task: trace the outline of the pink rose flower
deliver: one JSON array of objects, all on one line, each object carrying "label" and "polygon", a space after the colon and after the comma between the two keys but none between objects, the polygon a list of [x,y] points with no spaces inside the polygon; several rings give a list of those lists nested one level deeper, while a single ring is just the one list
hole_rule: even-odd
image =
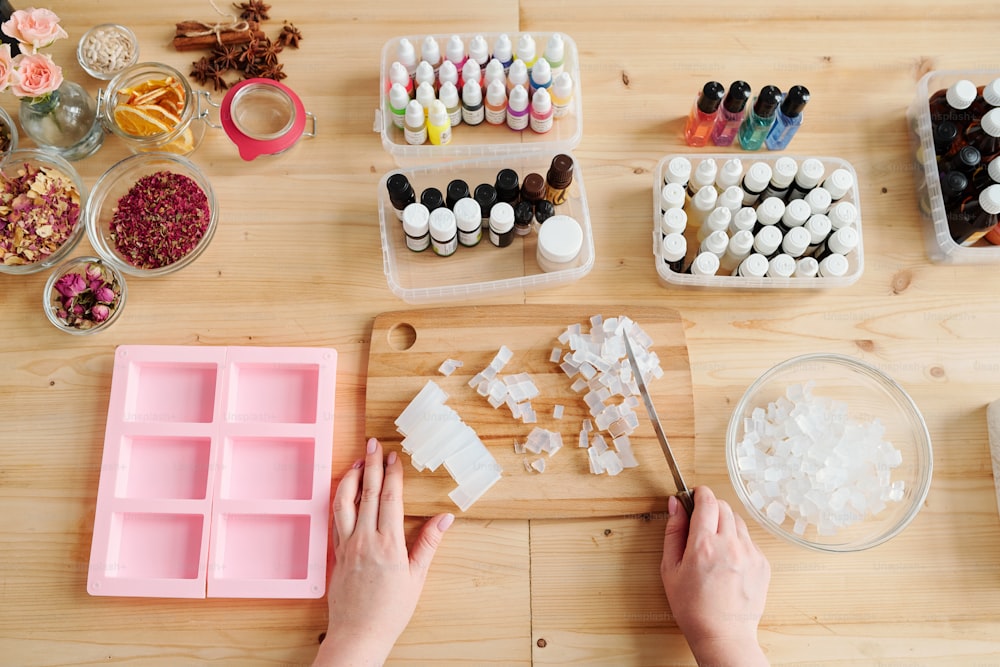
[{"label": "pink rose flower", "polygon": [[94,322],[101,322],[106,321],[110,314],[110,310],[107,305],[97,304],[91,310],[91,315]]},{"label": "pink rose flower", "polygon": [[93,292],[95,297],[98,302],[109,304],[113,302],[115,297],[115,293],[109,286],[103,286],[93,290]]},{"label": "pink rose flower", "polygon": [[12,93],[19,97],[39,97],[55,91],[63,82],[62,69],[47,55],[39,54],[21,55],[15,59],[16,68],[11,86]]},{"label": "pink rose flower", "polygon": [[87,265],[86,270],[86,277],[88,281],[92,282],[96,280],[101,280],[103,277],[103,275],[100,267],[96,264],[91,263]]},{"label": "pink rose flower", "polygon": [[75,297],[85,290],[87,286],[82,276],[75,273],[68,273],[56,281],[54,288],[63,296],[69,298]]},{"label": "pink rose flower", "polygon": [[12,82],[14,74],[14,67],[11,52],[10,44],[3,44],[0,48],[0,92],[6,90]]},{"label": "pink rose flower", "polygon": [[59,24],[59,17],[52,11],[42,8],[29,8],[27,9],[14,11],[9,20],[3,23],[0,29],[5,34],[16,39],[22,52],[28,54],[36,53],[38,49],[48,46],[58,39],[69,37],[67,33]]}]

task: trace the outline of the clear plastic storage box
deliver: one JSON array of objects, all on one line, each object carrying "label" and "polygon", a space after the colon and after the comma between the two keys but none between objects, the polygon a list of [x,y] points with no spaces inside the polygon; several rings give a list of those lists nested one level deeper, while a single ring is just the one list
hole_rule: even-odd
[{"label": "clear plastic storage box", "polygon": [[[374,130],[380,133],[383,146],[394,158],[398,165],[412,165],[446,159],[459,159],[480,156],[508,155],[517,152],[538,152],[547,154],[566,153],[578,145],[582,136],[582,112],[579,57],[575,42],[565,33],[559,32],[564,42],[564,70],[571,76],[573,83],[573,95],[567,115],[554,120],[552,130],[543,134],[536,134],[529,129],[521,132],[512,131],[505,125],[491,125],[485,122],[473,127],[462,124],[453,129],[453,138],[449,144],[441,146],[426,143],[420,146],[407,144],[402,130],[395,127],[388,109],[388,79],[390,67],[397,58],[397,52],[400,41],[405,38],[413,44],[419,63],[421,44],[427,35],[411,35],[395,37],[386,42],[382,49],[379,76],[380,95],[375,117]],[[469,41],[477,35],[483,35],[491,49],[500,34],[507,34],[516,50],[518,40],[524,32],[476,32],[429,35],[435,38],[443,56],[449,37],[458,34],[468,49]],[[536,44],[536,52],[539,58],[543,55],[547,42],[554,32],[529,32]]]},{"label": "clear plastic storage box", "polygon": [[986,84],[1000,76],[1000,70],[980,69],[976,70],[950,70],[932,71],[923,76],[918,83],[915,98],[907,112],[914,153],[916,186],[921,211],[927,219],[924,237],[929,258],[934,262],[964,264],[992,263],[1000,262],[1000,247],[981,240],[978,245],[965,247],[955,242],[949,231],[934,147],[929,106],[929,97],[939,90],[945,89],[962,79],[968,79],[978,86]]},{"label": "clear plastic storage box", "polygon": [[451,162],[437,165],[398,169],[384,175],[378,184],[378,210],[385,276],[392,292],[404,301],[417,304],[487,297],[506,293],[539,289],[575,281],[589,273],[595,261],[595,250],[583,175],[579,162],[574,160],[574,174],[565,203],[555,206],[555,213],[570,216],[578,221],[583,231],[582,248],[577,259],[564,269],[544,273],[536,259],[538,233],[534,229],[527,235],[515,237],[511,246],[500,248],[491,244],[486,228],[478,245],[468,247],[460,245],[452,256],[438,256],[430,248],[418,253],[407,248],[404,231],[388,198],[387,181],[392,174],[401,173],[407,177],[418,199],[425,188],[435,187],[444,193],[450,180],[459,179],[466,181],[471,191],[480,183],[494,184],[498,171],[507,168],[515,170],[521,182],[528,173],[546,174],[554,154],[513,153],[505,156]]},{"label": "clear plastic storage box", "polygon": [[[766,153],[740,152],[736,153],[709,153],[671,154],[660,160],[655,171],[653,193],[653,253],[657,274],[662,285],[675,285],[733,288],[813,288],[846,287],[856,282],[863,274],[864,264],[861,205],[859,199],[857,175],[852,165],[843,159],[831,157],[786,155],[782,153]],[[691,161],[692,174],[702,160],[714,159],[720,167],[727,161],[736,158],[742,161],[744,172],[755,162],[762,162],[772,167],[779,158],[788,157],[801,164],[803,160],[814,157],[822,162],[826,176],[836,169],[846,169],[854,179],[854,184],[839,201],[850,202],[857,208],[857,215],[854,225],[858,233],[858,246],[847,255],[848,269],[845,275],[836,277],[766,277],[758,278],[716,274],[705,276],[674,272],[662,256],[661,207],[661,193],[668,164],[674,157],[686,157]],[[698,225],[690,221],[684,234],[688,241],[688,250],[684,263],[685,271],[697,253],[699,244],[697,240]]]}]

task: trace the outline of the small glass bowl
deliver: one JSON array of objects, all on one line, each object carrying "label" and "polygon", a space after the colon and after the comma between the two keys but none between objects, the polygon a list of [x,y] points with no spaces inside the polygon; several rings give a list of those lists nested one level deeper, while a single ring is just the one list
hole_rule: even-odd
[{"label": "small glass bowl", "polygon": [[68,237],[57,249],[45,258],[26,264],[4,264],[0,249],[0,273],[21,274],[28,274],[46,270],[59,264],[75,247],[82,237],[84,229],[83,221],[87,198],[87,192],[81,177],[71,164],[57,155],[33,149],[23,149],[12,152],[0,165],[0,171],[15,176],[24,164],[55,169],[64,174],[72,181],[79,196],[79,212]]},{"label": "small glass bowl", "polygon": [[[119,24],[108,23],[95,26],[86,32],[79,40],[76,53],[79,64],[91,77],[102,80],[109,80],[121,71],[130,67],[138,61],[139,53],[139,45],[135,34],[127,27]],[[126,48],[126,43],[131,49],[131,54],[124,59],[116,63],[112,69],[105,69],[100,62],[93,59],[93,54],[88,53],[88,42],[92,37],[96,37],[102,34],[117,41],[116,48]]]},{"label": "small glass bowl", "polygon": [[[115,267],[96,257],[77,257],[59,266],[49,277],[45,285],[42,297],[44,311],[48,319],[57,328],[72,335],[89,335],[107,329],[119,318],[125,306],[127,298],[127,289],[124,277]],[[103,275],[104,282],[110,281],[117,290],[117,295],[112,302],[107,318],[99,322],[87,321],[92,326],[78,326],[70,324],[59,313],[67,305],[62,302],[63,296],[55,286],[64,276],[75,273],[81,277],[85,286],[82,295],[92,295],[86,273],[91,266],[98,267]]]},{"label": "small glass bowl", "polygon": [[[731,482],[749,514],[771,532],[798,545],[825,552],[850,552],[864,550],[885,542],[901,532],[917,515],[929,491],[933,466],[931,440],[921,413],[906,391],[891,378],[874,367],[847,356],[832,354],[812,354],[792,358],[776,365],[764,373],[747,389],[732,415],[728,428],[726,442],[726,460]],[[864,424],[877,418],[884,427],[883,438],[901,453],[902,464],[889,470],[891,481],[904,481],[902,500],[885,502],[885,508],[875,514],[868,512],[863,515],[848,504],[840,512],[852,512],[851,519],[861,519],[828,535],[821,535],[814,525],[809,525],[802,536],[794,532],[793,521],[787,515],[780,525],[768,518],[765,506],[757,509],[739,466],[739,445],[745,433],[745,422],[757,407],[766,409],[793,385],[803,385],[812,381],[812,396],[846,404],[848,420]]]},{"label": "small glass bowl", "polygon": [[[194,261],[210,244],[218,223],[218,207],[213,188],[204,173],[187,158],[165,153],[140,153],[123,159],[105,172],[96,183],[86,205],[85,216],[87,233],[91,243],[101,257],[112,266],[126,274],[143,277],[161,276],[179,270]],[[138,267],[132,264],[116,249],[111,230],[112,219],[119,200],[129,192],[140,178],[162,171],[167,171],[190,177],[205,194],[209,210],[209,220],[206,230],[195,247],[180,259],[165,266],[150,269]]]},{"label": "small glass bowl", "polygon": [[2,164],[10,154],[17,150],[18,140],[18,132],[16,124],[9,114],[2,108],[0,108],[0,164]]}]

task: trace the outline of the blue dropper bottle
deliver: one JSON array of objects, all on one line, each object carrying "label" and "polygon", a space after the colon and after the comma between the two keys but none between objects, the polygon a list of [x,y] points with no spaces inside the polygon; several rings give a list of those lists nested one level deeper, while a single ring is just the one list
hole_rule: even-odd
[{"label": "blue dropper bottle", "polygon": [[766,144],[769,150],[781,150],[786,148],[801,125],[803,120],[803,111],[810,98],[808,89],[800,85],[794,85],[785,96],[776,115],[775,121],[766,138]]}]

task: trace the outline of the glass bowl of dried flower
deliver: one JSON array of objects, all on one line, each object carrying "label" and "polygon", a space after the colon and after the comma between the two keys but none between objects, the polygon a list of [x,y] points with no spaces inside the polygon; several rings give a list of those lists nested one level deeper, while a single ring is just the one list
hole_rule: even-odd
[{"label": "glass bowl of dried flower", "polygon": [[43,294],[43,307],[50,322],[60,330],[75,335],[89,335],[107,328],[117,320],[124,308],[127,296],[127,289],[123,275],[111,265],[96,257],[78,257],[64,263],[53,272],[46,283]]},{"label": "glass bowl of dried flower", "polygon": [[124,159],[113,166],[99,178],[93,189],[85,210],[86,229],[92,245],[106,262],[123,273],[144,277],[161,276],[185,267],[203,253],[210,243],[218,223],[217,201],[210,183],[204,173],[187,158],[167,153],[140,153]]},{"label": "glass bowl of dried flower", "polygon": [[13,151],[0,165],[0,272],[18,274],[34,273],[56,266],[73,250],[83,234],[82,213],[86,198],[86,190],[79,175],[69,162],[58,156],[33,149]]}]

